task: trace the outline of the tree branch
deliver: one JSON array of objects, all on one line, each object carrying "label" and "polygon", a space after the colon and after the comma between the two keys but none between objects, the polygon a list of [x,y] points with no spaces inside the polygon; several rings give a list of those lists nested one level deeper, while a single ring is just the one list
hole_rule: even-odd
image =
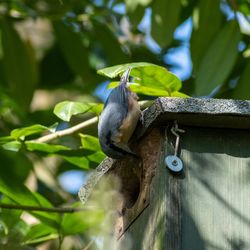
[{"label": "tree branch", "polygon": [[55,132],[54,133],[43,136],[31,141],[38,142],[47,142],[52,140],[58,138],[68,135],[72,134],[84,128],[96,123],[98,121],[98,117],[97,116],[90,119],[76,125],[70,128]]},{"label": "tree branch", "polygon": [[89,209],[87,208],[71,208],[67,207],[57,208],[41,207],[35,206],[17,205],[11,204],[0,204],[0,208],[9,209],[23,210],[28,211],[40,211],[56,213],[72,213],[76,212],[85,211]]}]

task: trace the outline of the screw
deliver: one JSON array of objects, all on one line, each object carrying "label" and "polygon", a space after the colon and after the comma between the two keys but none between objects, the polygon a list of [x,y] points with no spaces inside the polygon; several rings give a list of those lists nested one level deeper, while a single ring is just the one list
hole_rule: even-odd
[{"label": "screw", "polygon": [[179,163],[175,160],[173,160],[172,163],[173,166],[177,166],[178,164]]}]

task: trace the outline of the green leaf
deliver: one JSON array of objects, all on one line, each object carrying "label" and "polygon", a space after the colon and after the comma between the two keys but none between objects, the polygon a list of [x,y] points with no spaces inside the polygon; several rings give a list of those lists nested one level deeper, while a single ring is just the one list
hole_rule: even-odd
[{"label": "green leaf", "polygon": [[9,136],[3,136],[5,137],[0,137],[0,145],[5,144],[9,142],[13,141],[13,137]]},{"label": "green leaf", "polygon": [[96,152],[86,155],[86,159],[87,159],[91,162],[93,162],[99,164],[106,156],[101,150],[101,149],[98,138],[90,135],[83,134],[79,134],[81,138],[81,142],[83,149],[87,149]]},{"label": "green leaf", "polygon": [[11,133],[11,137],[15,138],[16,139],[22,138],[30,135],[40,133],[44,131],[49,130],[49,128],[45,126],[37,124],[35,125],[34,125],[22,128],[16,129],[14,129]]},{"label": "green leaf", "polygon": [[101,111],[102,107],[102,105],[95,103],[86,103],[67,101],[63,101],[65,102],[61,102],[56,105],[53,112],[57,116],[61,119],[65,121],[70,121],[70,120],[73,115],[82,114],[88,112],[98,113]]},{"label": "green leaf", "polygon": [[62,156],[63,159],[72,164],[85,170],[89,170],[90,168],[90,164],[88,159],[86,158],[88,157],[82,156]]},{"label": "green leaf", "polygon": [[101,150],[98,138],[97,137],[85,134],[81,134],[80,132],[79,136],[80,135],[82,147],[85,149],[87,149],[95,151]]},{"label": "green leaf", "polygon": [[15,183],[24,183],[27,178],[30,172],[33,168],[33,165],[26,155],[19,151],[19,152],[3,150],[0,150],[0,157],[1,161],[0,168],[0,178],[11,181],[15,180]]},{"label": "green leaf", "polygon": [[128,62],[128,57],[123,51],[121,47],[121,45],[118,39],[119,38],[115,36],[115,34],[105,22],[95,21],[97,20],[92,20],[93,30],[93,35],[92,39],[97,43],[98,42],[102,50],[102,54],[105,58],[108,64],[118,64],[121,62]]},{"label": "green leaf", "polygon": [[102,161],[103,161],[106,156],[102,151],[98,151],[94,153],[87,156],[86,158],[90,161],[98,164]]},{"label": "green leaf", "polygon": [[168,96],[171,94],[168,91],[160,88],[156,88],[152,87],[144,86],[137,84],[133,84],[135,85],[130,85],[131,90],[137,93],[150,96]]},{"label": "green leaf", "polygon": [[145,7],[140,5],[137,5],[135,9],[131,10],[128,8],[126,8],[126,12],[129,18],[131,25],[136,28],[140,23],[145,13]]},{"label": "green leaf", "polygon": [[151,34],[155,41],[162,47],[167,47],[171,42],[173,38],[173,33],[174,31],[177,27],[179,22],[181,7],[181,0],[166,0],[162,1],[153,1],[152,6],[152,11]]},{"label": "green leaf", "polygon": [[129,12],[132,11],[132,12],[135,11],[138,6],[142,6],[145,7],[149,5],[152,0],[125,0],[126,8]]},{"label": "green leaf", "polygon": [[207,49],[214,39],[219,31],[222,23],[222,13],[220,9],[220,0],[210,1],[212,0],[202,0],[194,10],[193,17],[193,30],[190,43],[190,50],[192,59],[193,67],[195,74],[198,70],[202,59],[206,53]]},{"label": "green leaf", "polygon": [[235,89],[233,90],[232,95],[231,97],[237,99],[245,99],[250,100],[250,62],[249,60],[242,74],[241,75],[239,80],[237,84]]},{"label": "green leaf", "polygon": [[183,93],[176,91],[172,93],[171,96],[172,97],[188,98],[191,97]]},{"label": "green leaf", "polygon": [[71,149],[65,146],[61,145],[50,144],[37,142],[31,141],[26,141],[25,144],[28,150],[31,151],[37,151],[49,153],[55,153],[60,151],[69,150]]},{"label": "green leaf", "polygon": [[[25,186],[22,184],[13,182],[12,180],[6,179],[5,180],[1,179],[0,180],[0,192],[7,196],[18,204],[21,205],[36,206],[40,207],[38,206],[52,207],[52,205],[43,197],[37,193],[33,192],[33,193]],[[59,221],[60,218],[58,214],[45,212],[31,212],[32,216],[33,215],[45,223],[57,228]]]},{"label": "green leaf", "polygon": [[31,244],[43,242],[43,241],[47,241],[53,239],[58,238],[58,230],[45,224],[40,223],[30,227],[30,229],[24,239],[24,244]]},{"label": "green leaf", "polygon": [[27,244],[26,245],[30,244],[34,244],[41,243],[47,241],[54,240],[52,239],[56,239],[60,236],[59,235],[58,233],[49,233],[48,235],[42,236],[38,238],[33,239],[29,239],[25,240],[23,244]]},{"label": "green leaf", "polygon": [[211,44],[202,60],[201,64],[198,71],[195,83],[196,87],[195,91],[197,96],[204,96],[210,94],[212,90],[218,86],[222,85],[231,71],[233,67],[237,57],[238,53],[238,44],[240,40],[241,36],[238,25],[236,21],[229,21],[223,28],[215,39]]},{"label": "green leaf", "polygon": [[93,87],[96,81],[96,77],[92,72],[89,66],[89,51],[84,42],[85,37],[83,37],[82,33],[73,31],[72,27],[61,22],[59,21],[53,23],[54,31],[55,29],[55,34],[63,55],[68,64],[71,69],[75,74],[80,76],[84,81],[84,83],[88,83],[88,87]]},{"label": "green leaf", "polygon": [[[115,66],[102,69],[97,72],[108,77],[113,78],[124,72],[130,65],[132,68],[130,75],[134,77],[134,82],[138,83],[143,86],[146,86],[150,88],[151,92],[153,92],[153,88],[160,90],[164,90],[164,94],[162,91],[161,94],[167,95],[166,92],[168,92],[168,95],[171,95],[171,92],[178,91],[181,87],[181,81],[172,73],[163,67],[149,63],[145,63],[141,62],[142,63],[138,63],[124,64]],[[136,88],[135,86],[131,88]]]},{"label": "green leaf", "polygon": [[[90,211],[83,211],[70,214],[65,214],[62,221],[62,228],[64,235],[70,235],[78,233],[82,233],[88,229],[95,227],[93,226],[98,226],[103,221],[104,217],[104,212],[99,210],[99,211],[92,210]],[[78,202],[72,207],[81,207]]]},{"label": "green leaf", "polygon": [[[125,71],[126,71],[129,66],[131,66],[133,68],[149,66],[153,66],[154,64],[149,63],[145,62],[139,62],[135,63],[130,63],[117,65],[110,67],[104,68],[97,71],[98,74],[111,78],[114,78],[120,75]],[[132,75],[132,72],[131,73]]]},{"label": "green leaf", "polygon": [[[170,96],[170,93],[167,91],[162,89],[151,87],[144,86],[136,83],[129,83],[130,85],[130,89],[134,92],[140,94],[151,96]],[[108,86],[108,88],[114,88],[118,86],[119,84],[119,82],[111,82]]]},{"label": "green leaf", "polygon": [[19,151],[22,145],[21,142],[17,141],[13,141],[6,143],[1,146],[6,150],[17,152]]},{"label": "green leaf", "polygon": [[[22,212],[23,211],[19,210],[5,209],[1,208],[0,218],[0,222],[2,220],[5,224],[7,226],[7,230],[12,228],[17,224],[20,219]],[[1,204],[15,204],[12,200],[5,196],[1,198]]]},{"label": "green leaf", "polygon": [[12,22],[10,20],[1,19],[0,23],[0,27],[2,32],[1,37],[2,41],[3,55],[2,65],[4,78],[10,89],[12,95],[22,108],[27,112],[33,95],[33,93],[38,81],[38,75],[34,52],[30,44],[23,41],[13,26]]},{"label": "green leaf", "polygon": [[244,15],[249,16],[250,14],[250,2],[249,0],[245,1],[247,0],[238,0],[237,2],[238,10],[244,14]]},{"label": "green leaf", "polygon": [[126,8],[126,12],[129,17],[130,21],[131,21],[131,25],[135,26],[136,28],[138,24],[139,24],[141,20],[144,15],[145,11],[145,8],[150,4],[152,0],[125,0]]}]

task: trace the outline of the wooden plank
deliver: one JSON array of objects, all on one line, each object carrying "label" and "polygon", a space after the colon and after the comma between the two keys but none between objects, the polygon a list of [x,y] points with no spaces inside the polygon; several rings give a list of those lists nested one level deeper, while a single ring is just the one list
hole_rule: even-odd
[{"label": "wooden plank", "polygon": [[[130,226],[120,240],[120,245],[118,249],[125,249],[138,250],[143,249],[147,250],[152,249],[166,249],[166,225],[167,221],[166,216],[166,209],[167,205],[166,194],[167,190],[166,179],[167,172],[165,167],[163,163],[164,157],[164,153],[163,146],[161,143],[161,135],[154,145],[159,145],[159,153],[158,160],[155,160],[156,166],[157,167],[154,171],[154,177],[148,188],[150,188],[150,200],[149,205],[143,212]],[[150,155],[150,150],[146,153]]]},{"label": "wooden plank", "polygon": [[212,250],[237,249],[241,250],[246,249],[250,249],[250,149],[250,135],[249,130],[213,129],[197,128],[187,127],[181,145],[182,149],[181,158],[183,159],[185,167],[185,180],[182,184],[182,188],[181,192],[182,198],[182,245],[181,249],[186,250]]},{"label": "wooden plank", "polygon": [[182,176],[173,174],[166,168],[164,160],[166,154],[173,154],[174,150],[173,143],[175,139],[170,136],[168,136],[170,133],[169,130],[165,137],[165,142],[162,146],[161,154],[159,158],[154,178],[150,186],[150,200],[149,205],[142,214],[138,217],[136,219],[123,236],[121,240],[120,247],[119,249],[144,250],[157,250],[168,249],[179,250],[181,245],[181,187],[180,183],[184,180]]}]

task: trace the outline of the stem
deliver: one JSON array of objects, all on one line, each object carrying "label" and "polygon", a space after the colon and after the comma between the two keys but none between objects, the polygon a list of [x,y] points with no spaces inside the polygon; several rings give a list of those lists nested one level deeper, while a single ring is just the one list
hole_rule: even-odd
[{"label": "stem", "polygon": [[51,208],[47,207],[29,206],[23,205],[5,204],[0,204],[0,208],[9,209],[25,210],[28,211],[42,211],[46,212],[63,213],[71,213],[83,211],[88,210],[87,208]]},{"label": "stem", "polygon": [[54,133],[43,136],[37,139],[33,140],[35,142],[41,142],[41,143],[50,141],[54,139],[62,137],[68,135],[72,134],[78,131],[95,123],[98,121],[98,117],[94,117],[88,120],[78,124],[70,128],[64,130],[58,131]]},{"label": "stem", "polygon": [[92,240],[82,249],[85,250],[89,250],[89,249],[94,242],[94,240]]}]

